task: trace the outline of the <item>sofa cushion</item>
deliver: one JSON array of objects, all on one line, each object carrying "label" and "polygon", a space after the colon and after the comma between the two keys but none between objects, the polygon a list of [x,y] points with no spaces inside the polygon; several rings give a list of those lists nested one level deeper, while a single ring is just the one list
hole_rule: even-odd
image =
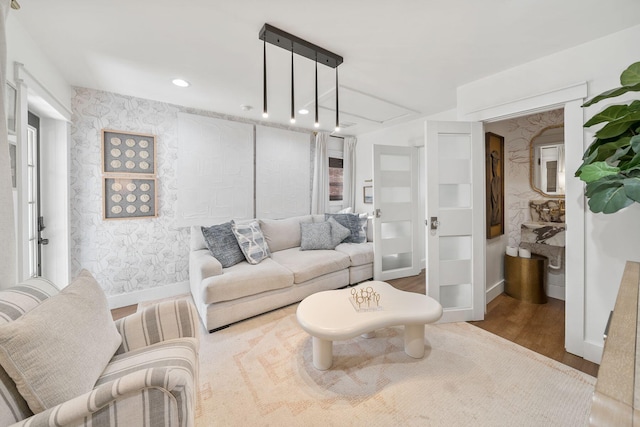
[{"label": "sofa cushion", "polygon": [[18,319],[10,323],[0,326],[0,363],[12,379],[33,412],[37,413],[92,390],[96,381],[119,346],[121,341],[112,319],[105,294],[90,273],[84,269],[75,280],[58,294],[51,297]]},{"label": "sofa cushion", "polygon": [[232,219],[231,223],[233,232],[241,249],[245,256],[246,261],[254,265],[259,264],[261,261],[270,256],[270,252],[260,227],[258,221],[254,220],[246,224],[235,223]]},{"label": "sofa cushion", "polygon": [[298,248],[292,248],[272,254],[273,260],[285,267],[293,273],[294,283],[298,284],[326,274],[348,268],[350,264],[349,256],[339,251],[331,250],[302,251]]},{"label": "sofa cushion", "polygon": [[329,218],[327,221],[331,226],[331,234],[332,250],[344,240],[352,234],[349,229],[343,226],[339,223],[333,218]]},{"label": "sofa cushion", "polygon": [[366,215],[350,214],[333,214],[325,213],[325,219],[334,218],[339,223],[351,231],[351,235],[343,241],[347,243],[362,243],[366,242],[366,233],[365,228],[367,220]]},{"label": "sofa cushion", "polygon": [[335,245],[332,244],[331,224],[327,222],[321,223],[300,223],[301,235],[301,244],[300,246],[301,250],[327,250],[334,249]]},{"label": "sofa cushion", "polygon": [[351,266],[359,266],[373,263],[374,257],[373,242],[367,242],[363,244],[342,243],[334,249],[349,256]]},{"label": "sofa cushion", "polygon": [[232,230],[231,222],[227,222],[222,224],[216,225],[209,227],[201,227],[201,231],[205,239],[205,242],[211,254],[220,262],[223,267],[229,267],[245,260],[245,256],[239,245],[235,235]]},{"label": "sofa cushion", "polygon": [[285,288],[293,285],[293,273],[289,270],[270,259],[266,259],[257,265],[251,265],[245,262],[242,262],[224,270],[222,275],[215,276],[204,279],[202,282],[203,302],[207,304],[238,299],[245,296],[257,294],[271,290]]},{"label": "sofa cushion", "polygon": [[300,216],[283,219],[263,219],[259,221],[262,232],[271,252],[274,252],[295,247],[301,247],[301,234],[300,223],[311,223],[312,219],[311,215]]}]

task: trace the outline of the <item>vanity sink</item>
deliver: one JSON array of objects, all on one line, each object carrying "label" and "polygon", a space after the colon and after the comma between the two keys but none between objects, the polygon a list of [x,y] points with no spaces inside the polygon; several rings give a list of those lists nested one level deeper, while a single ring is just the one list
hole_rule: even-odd
[{"label": "vanity sink", "polygon": [[565,238],[566,224],[557,222],[529,222],[521,224],[521,242],[543,244],[552,246],[563,247],[565,246]]}]

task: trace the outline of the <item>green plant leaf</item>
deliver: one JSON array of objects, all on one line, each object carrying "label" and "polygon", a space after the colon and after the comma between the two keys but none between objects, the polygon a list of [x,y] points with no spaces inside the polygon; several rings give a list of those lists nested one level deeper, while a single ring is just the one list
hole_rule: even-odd
[{"label": "green plant leaf", "polygon": [[640,83],[640,61],[630,65],[627,69],[623,71],[620,77],[620,81],[623,86],[632,86]]},{"label": "green plant leaf", "polygon": [[584,124],[584,127],[589,127],[599,123],[606,122],[611,122],[623,117],[629,113],[629,107],[626,105],[612,105],[604,110],[598,114],[594,115],[591,119]]},{"label": "green plant leaf", "polygon": [[624,137],[610,142],[609,142],[598,147],[597,154],[594,161],[603,161],[607,159],[616,153],[618,149],[622,148],[629,147],[630,143],[630,137]]},{"label": "green plant leaf", "polygon": [[[630,145],[624,148],[618,148],[612,156],[607,159],[611,163],[615,162],[623,158],[631,149]],[[616,166],[620,167],[620,164]]]},{"label": "green plant leaf", "polygon": [[634,135],[630,140],[630,144],[634,152],[638,153],[639,151],[640,153],[640,135]]},{"label": "green plant leaf", "polygon": [[615,175],[619,173],[620,169],[609,165],[606,162],[602,161],[586,165],[584,165],[581,169],[580,179],[585,182],[589,183],[610,175]]},{"label": "green plant leaf", "polygon": [[640,100],[636,100],[629,104],[628,109],[629,112],[633,112],[640,111]]},{"label": "green plant leaf", "polygon": [[625,178],[620,175],[610,175],[602,178],[596,181],[588,183],[586,186],[585,195],[588,197],[592,197],[596,193],[602,191],[606,188],[613,187],[619,187],[622,183]]},{"label": "green plant leaf", "polygon": [[602,100],[619,96],[626,93],[630,91],[640,91],[640,83],[630,86],[625,86],[609,90],[604,92],[588,101],[581,106],[583,107],[588,107]]},{"label": "green plant leaf", "polygon": [[603,187],[602,190],[594,193],[589,200],[588,204],[591,211],[595,213],[601,212],[607,214],[614,213],[628,206],[634,202],[627,197],[624,186],[620,185],[615,187]]},{"label": "green plant leaf", "polygon": [[623,134],[632,127],[637,126],[640,121],[640,112],[634,112],[627,115],[617,120],[611,122],[606,125],[595,134],[598,138],[602,139],[606,139],[615,137]]},{"label": "green plant leaf", "polygon": [[621,172],[628,173],[632,170],[633,170],[637,167],[640,167],[640,153],[635,153],[635,154],[632,158],[627,161],[622,161],[617,165],[621,170]]},{"label": "green plant leaf", "polygon": [[631,199],[636,202],[640,202],[640,177],[635,177],[633,178],[628,178],[623,180],[624,189],[627,197]]}]

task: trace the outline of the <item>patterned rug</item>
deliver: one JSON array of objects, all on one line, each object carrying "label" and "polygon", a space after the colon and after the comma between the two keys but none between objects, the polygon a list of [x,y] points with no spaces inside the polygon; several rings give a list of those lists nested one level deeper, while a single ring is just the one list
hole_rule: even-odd
[{"label": "patterned rug", "polygon": [[426,353],[423,359],[412,359],[404,353],[402,327],[378,330],[375,339],[358,338],[334,343],[334,363],[329,371],[317,371],[312,364],[311,338],[298,326],[295,316],[296,304],[236,324],[210,335],[203,330],[200,354],[200,392],[196,416],[196,426],[468,426],[583,426],[587,424],[595,378],[465,323],[426,326]]}]

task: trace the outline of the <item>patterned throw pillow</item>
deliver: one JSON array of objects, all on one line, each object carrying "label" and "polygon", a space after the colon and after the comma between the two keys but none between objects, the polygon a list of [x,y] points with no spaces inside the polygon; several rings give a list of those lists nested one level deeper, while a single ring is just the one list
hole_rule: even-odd
[{"label": "patterned throw pillow", "polygon": [[232,220],[231,222],[232,230],[243,253],[248,263],[255,265],[258,264],[264,259],[270,257],[270,252],[266,241],[261,230],[258,222],[254,220],[247,224],[237,224]]},{"label": "patterned throw pillow", "polygon": [[325,219],[333,218],[340,224],[350,230],[351,235],[344,240],[345,243],[366,243],[366,235],[365,228],[367,220],[365,214],[361,217],[357,214],[333,214],[325,213]]},{"label": "patterned throw pillow", "polygon": [[331,226],[331,239],[332,249],[333,249],[344,240],[351,235],[351,231],[347,228],[338,223],[335,219],[331,217],[327,221]]},{"label": "patterned throw pillow", "polygon": [[231,222],[227,222],[222,224],[216,225],[209,227],[201,227],[202,232],[207,246],[212,255],[220,262],[223,268],[230,267],[246,259],[232,230]]},{"label": "patterned throw pillow", "polygon": [[323,222],[319,223],[300,223],[301,233],[301,250],[323,250],[334,249],[335,245],[332,244],[331,225],[327,222]]}]

